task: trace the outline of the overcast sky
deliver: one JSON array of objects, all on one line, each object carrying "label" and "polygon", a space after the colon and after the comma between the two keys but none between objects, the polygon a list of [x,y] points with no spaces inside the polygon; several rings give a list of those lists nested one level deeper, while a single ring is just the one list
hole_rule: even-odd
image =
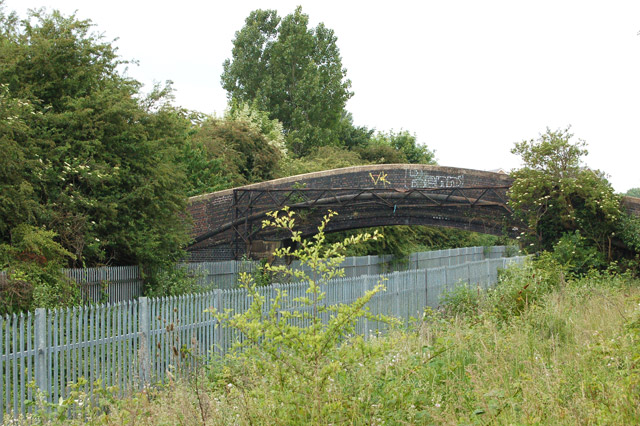
[{"label": "overcast sky", "polygon": [[16,10],[23,18],[28,8],[46,7],[92,20],[109,40],[116,38],[121,57],[138,60],[140,65],[129,69],[129,75],[150,86],[154,81],[174,80],[177,105],[207,113],[223,113],[227,100],[219,82],[223,61],[231,56],[232,40],[252,9],[276,9],[281,16],[291,13],[299,3],[314,26],[321,21],[335,32],[354,95],[347,105],[357,124],[380,130],[408,130],[416,134],[419,142],[435,150],[439,165],[488,170],[502,168],[508,170],[520,166],[519,159],[509,152],[515,142],[535,138],[548,127],[555,129],[571,125],[574,136],[588,142],[587,165],[605,171],[616,190],[622,192],[640,185],[640,0],[520,1],[512,0],[420,1],[238,1],[41,0],[5,0],[6,10]]}]

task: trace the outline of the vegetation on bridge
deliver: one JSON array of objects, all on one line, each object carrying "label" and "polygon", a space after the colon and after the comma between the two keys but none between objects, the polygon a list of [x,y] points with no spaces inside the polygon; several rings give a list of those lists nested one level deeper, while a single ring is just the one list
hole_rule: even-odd
[{"label": "vegetation on bridge", "polygon": [[587,167],[582,160],[587,153],[585,141],[573,142],[569,129],[552,131],[548,129],[536,140],[527,140],[516,144],[512,152],[521,156],[524,166],[511,174],[515,179],[510,191],[510,203],[516,216],[522,219],[527,226],[520,238],[524,246],[532,253],[544,250],[553,251],[563,263],[572,265],[572,270],[584,273],[593,268],[602,269],[614,261],[638,271],[640,222],[623,211],[620,196],[615,194],[604,173]]}]

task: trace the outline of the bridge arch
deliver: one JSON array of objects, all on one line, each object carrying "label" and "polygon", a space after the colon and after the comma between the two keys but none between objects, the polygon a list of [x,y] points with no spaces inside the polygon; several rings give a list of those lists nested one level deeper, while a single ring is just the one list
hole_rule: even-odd
[{"label": "bridge arch", "polygon": [[261,251],[266,242],[283,240],[284,236],[270,230],[262,230],[260,224],[266,213],[288,205],[302,213],[298,220],[303,234],[313,234],[320,219],[329,208],[339,213],[329,224],[327,232],[375,226],[402,225],[425,225],[449,227],[502,236],[505,231],[516,233],[518,227],[512,220],[506,193],[513,180],[506,174],[459,168],[416,164],[386,164],[351,167],[298,175],[202,195],[190,198],[188,210],[194,221],[192,233],[195,242],[189,248],[193,258],[207,260],[214,259],[237,258],[248,251]]}]

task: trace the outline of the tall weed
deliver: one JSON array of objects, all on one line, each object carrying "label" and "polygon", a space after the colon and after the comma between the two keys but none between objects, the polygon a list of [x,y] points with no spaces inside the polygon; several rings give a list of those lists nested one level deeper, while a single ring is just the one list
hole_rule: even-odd
[{"label": "tall weed", "polygon": [[305,296],[290,299],[286,291],[277,287],[275,297],[269,299],[260,293],[258,285],[250,275],[242,274],[241,286],[247,289],[252,302],[246,312],[214,312],[217,318],[228,327],[238,329],[244,337],[243,342],[238,342],[236,355],[242,362],[242,370],[230,377],[227,393],[241,404],[245,401],[266,398],[261,389],[267,389],[273,399],[268,406],[253,407],[247,404],[242,412],[245,420],[252,424],[254,416],[271,416],[267,421],[284,418],[294,423],[314,422],[326,418],[338,408],[332,389],[337,375],[353,367],[346,361],[353,358],[341,356],[342,348],[351,344],[349,337],[354,334],[357,322],[362,318],[390,322],[391,319],[371,315],[366,305],[375,294],[385,289],[380,283],[349,304],[326,304],[324,287],[329,279],[344,275],[344,270],[338,267],[343,262],[346,247],[380,238],[377,233],[352,236],[331,244],[326,243],[324,230],[335,213],[330,211],[323,219],[312,240],[304,240],[295,228],[295,213],[286,208],[281,212],[271,213],[263,225],[286,232],[298,248],[292,251],[290,247],[276,250],[275,258],[293,257],[309,268],[311,272],[291,269],[284,265],[265,265],[265,269],[276,276],[291,277],[307,284]]}]

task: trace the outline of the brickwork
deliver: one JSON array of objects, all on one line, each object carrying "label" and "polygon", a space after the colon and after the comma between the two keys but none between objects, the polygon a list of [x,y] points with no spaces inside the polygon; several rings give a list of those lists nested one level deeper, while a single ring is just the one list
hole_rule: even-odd
[{"label": "brickwork", "polygon": [[231,248],[228,244],[221,244],[213,246],[203,247],[190,251],[188,261],[191,262],[213,262],[224,261],[228,260],[233,259],[233,254]]},{"label": "brickwork", "polygon": [[622,200],[622,204],[625,209],[628,213],[636,216],[640,216],[640,198],[625,196]]}]

